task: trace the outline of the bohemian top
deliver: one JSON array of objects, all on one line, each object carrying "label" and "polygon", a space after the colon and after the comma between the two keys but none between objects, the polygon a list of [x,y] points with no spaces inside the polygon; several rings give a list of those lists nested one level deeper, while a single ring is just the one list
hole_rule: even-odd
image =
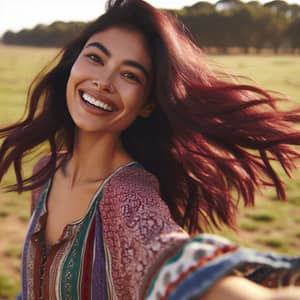
[{"label": "bohemian top", "polygon": [[40,190],[35,192],[33,196],[34,209],[29,225],[22,256],[22,300],[89,299],[97,300],[106,299],[120,299],[124,300],[137,299],[187,299],[201,295],[220,278],[230,274],[238,275],[270,287],[290,285],[300,285],[300,258],[290,258],[268,253],[261,253],[254,250],[239,247],[226,239],[215,235],[205,234],[192,238],[172,220],[168,207],[161,198],[157,179],[137,162],[132,162],[119,168],[103,182],[91,200],[86,215],[81,219],[66,226],[58,242],[49,249],[45,248],[44,233],[47,216],[47,197],[51,184],[51,180]]}]

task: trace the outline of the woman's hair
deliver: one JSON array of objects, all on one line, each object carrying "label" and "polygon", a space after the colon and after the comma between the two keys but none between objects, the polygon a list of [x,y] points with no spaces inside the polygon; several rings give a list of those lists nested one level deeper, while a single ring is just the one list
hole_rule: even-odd
[{"label": "woman's hair", "polygon": [[[234,227],[238,199],[242,198],[246,205],[254,204],[254,195],[256,188],[265,185],[274,185],[280,198],[285,198],[283,184],[271,164],[273,160],[278,161],[287,173],[294,167],[294,161],[300,154],[290,145],[299,145],[300,132],[293,128],[293,124],[300,121],[299,111],[280,111],[277,107],[275,97],[263,90],[253,86],[234,83],[210,71],[201,50],[193,41],[183,24],[171,15],[155,8],[141,0],[121,0],[119,1],[108,1],[106,13],[87,25],[84,31],[63,49],[57,58],[58,62],[48,70],[40,74],[30,87],[26,115],[20,122],[0,130],[0,135],[4,140],[0,150],[0,180],[13,163],[17,181],[10,189],[20,192],[34,189],[46,182],[54,173],[57,167],[58,153],[63,149],[72,154],[75,127],[67,109],[66,100],[66,86],[71,68],[86,42],[93,34],[113,26],[132,29],[142,33],[145,38],[153,64],[153,84],[150,100],[155,102],[156,109],[147,119],[139,118],[127,129],[122,134],[122,141],[127,151],[148,170],[156,175],[160,182],[162,197],[167,204],[175,221],[190,232],[201,231],[209,225],[218,226],[222,224]],[[50,159],[46,165],[30,177],[24,178],[21,170],[22,160],[35,148],[47,140],[50,146]]]}]

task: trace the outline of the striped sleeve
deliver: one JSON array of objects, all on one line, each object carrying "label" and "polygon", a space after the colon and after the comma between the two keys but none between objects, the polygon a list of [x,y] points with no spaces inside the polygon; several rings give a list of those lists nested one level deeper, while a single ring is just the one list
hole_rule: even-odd
[{"label": "striped sleeve", "polygon": [[205,293],[213,284],[224,276],[231,275],[243,276],[255,282],[272,288],[291,285],[300,285],[300,259],[296,257],[286,257],[274,254],[261,253],[251,249],[241,248],[232,243],[228,240],[218,236],[207,234],[202,234],[186,242],[176,254],[168,258],[160,267],[152,278],[146,293],[145,299],[166,299],[170,300],[181,299],[190,299],[194,297],[198,297]]}]

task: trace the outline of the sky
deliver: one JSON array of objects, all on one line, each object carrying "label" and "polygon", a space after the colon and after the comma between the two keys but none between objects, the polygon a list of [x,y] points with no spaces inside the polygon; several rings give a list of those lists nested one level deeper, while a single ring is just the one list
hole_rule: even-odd
[{"label": "sky", "polygon": [[[38,24],[50,24],[54,21],[60,20],[63,21],[88,21],[96,18],[104,12],[105,0],[0,0],[0,37],[6,30],[18,31],[24,28],[32,28]],[[189,6],[199,1],[200,0],[148,0],[148,2],[156,7],[163,8],[181,8],[184,6]],[[289,0],[286,2],[300,4],[300,0]],[[209,0],[210,2],[214,3],[217,1]],[[262,1],[265,2],[269,2],[266,0]]]}]

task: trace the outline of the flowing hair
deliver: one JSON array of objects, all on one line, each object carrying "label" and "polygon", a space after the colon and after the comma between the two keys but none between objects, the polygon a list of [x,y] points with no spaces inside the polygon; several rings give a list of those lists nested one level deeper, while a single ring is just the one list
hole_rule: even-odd
[{"label": "flowing hair", "polygon": [[[237,209],[237,202],[241,198],[247,206],[254,204],[255,190],[262,186],[274,186],[280,198],[285,199],[284,185],[272,165],[272,161],[278,161],[287,174],[295,167],[295,161],[300,155],[294,145],[300,144],[300,133],[294,126],[300,119],[299,110],[281,111],[277,105],[277,99],[271,94],[255,86],[236,83],[217,74],[209,69],[203,52],[195,43],[183,24],[171,14],[155,8],[141,0],[119,0],[107,2],[107,12],[91,23],[70,43],[62,49],[56,60],[55,65],[40,73],[29,89],[27,111],[22,121],[0,130],[0,137],[4,139],[0,152],[0,181],[11,164],[14,167],[17,183],[8,188],[19,192],[36,189],[48,180],[56,171],[58,160],[58,153],[63,149],[67,151],[66,159],[72,155],[75,126],[67,110],[65,93],[67,81],[73,64],[86,42],[93,34],[114,26],[133,30],[143,33],[153,64],[153,84],[149,99],[155,103],[155,111],[147,118],[138,118],[121,135],[122,141],[128,153],[159,179],[162,198],[166,202],[175,221],[191,233],[202,231],[212,224],[217,227],[224,224],[234,229]],[[22,159],[43,142],[48,142],[50,146],[50,159],[38,172],[27,178],[22,175]]]}]

